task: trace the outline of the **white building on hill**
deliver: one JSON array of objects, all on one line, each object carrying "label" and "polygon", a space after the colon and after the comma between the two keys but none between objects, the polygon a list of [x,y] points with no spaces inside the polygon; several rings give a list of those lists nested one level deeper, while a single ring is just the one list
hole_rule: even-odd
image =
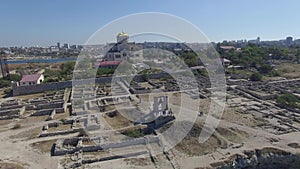
[{"label": "white building on hill", "polygon": [[33,74],[31,75],[23,75],[21,80],[19,84],[21,86],[26,86],[30,85],[41,84],[44,80],[44,75],[42,74]]}]

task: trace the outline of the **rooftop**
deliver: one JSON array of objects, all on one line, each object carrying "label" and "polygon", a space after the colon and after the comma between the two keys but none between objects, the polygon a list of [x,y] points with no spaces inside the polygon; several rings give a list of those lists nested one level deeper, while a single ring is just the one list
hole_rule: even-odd
[{"label": "rooftop", "polygon": [[97,62],[96,66],[113,66],[118,65],[122,62],[120,61],[102,61],[98,63]]},{"label": "rooftop", "polygon": [[220,46],[220,48],[226,50],[235,49],[235,47],[233,46]]},{"label": "rooftop", "polygon": [[37,81],[40,77],[42,74],[33,74],[29,75],[23,75],[21,81],[19,82],[26,82]]},{"label": "rooftop", "polygon": [[122,31],[122,32],[119,33],[118,36],[128,36],[128,34],[126,34],[126,33]]}]

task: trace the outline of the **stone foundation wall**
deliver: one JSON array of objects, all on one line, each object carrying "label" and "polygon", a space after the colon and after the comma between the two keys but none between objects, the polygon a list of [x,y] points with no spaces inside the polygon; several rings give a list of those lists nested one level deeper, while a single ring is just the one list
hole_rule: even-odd
[{"label": "stone foundation wall", "polygon": [[46,109],[42,110],[39,110],[35,112],[32,114],[30,115],[33,116],[39,116],[50,115],[52,113],[53,109]]},{"label": "stone foundation wall", "polygon": [[[28,86],[17,86],[15,83],[13,86],[13,96],[24,95],[28,94],[41,93],[47,91],[55,90],[59,90],[68,88],[72,88],[72,85],[76,85],[93,84],[93,83],[100,84],[111,83],[112,79],[112,77],[100,77],[102,78],[90,79],[78,80],[74,81],[56,82],[51,83],[39,84]],[[153,79],[161,78],[165,78],[170,76],[166,73],[160,73],[156,74],[151,74],[147,75],[147,78],[155,78]],[[134,80],[139,81],[144,81],[144,75],[136,75],[135,77],[134,75]],[[114,81],[118,81],[126,79],[128,77],[114,77]]]},{"label": "stone foundation wall", "polygon": [[39,84],[28,86],[19,86],[13,85],[13,96],[24,95],[28,94],[41,93],[46,91],[55,90],[59,90],[67,88],[71,88],[72,86],[72,81],[68,81],[64,82],[57,82],[51,83]]},{"label": "stone foundation wall", "polygon": [[271,94],[263,96],[250,91],[251,90],[246,89],[242,87],[237,86],[236,88],[242,91],[251,95],[252,96],[262,100],[272,100],[277,98],[277,95],[275,94]]}]

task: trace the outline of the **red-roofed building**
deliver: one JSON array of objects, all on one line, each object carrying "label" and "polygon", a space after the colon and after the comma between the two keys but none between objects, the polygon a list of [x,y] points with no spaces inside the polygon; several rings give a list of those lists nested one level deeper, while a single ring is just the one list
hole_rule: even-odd
[{"label": "red-roofed building", "polygon": [[221,49],[226,50],[231,50],[231,49],[235,50],[237,48],[233,46],[220,46]]},{"label": "red-roofed building", "polygon": [[19,84],[21,85],[19,86],[26,86],[30,85],[41,84],[44,80],[44,75],[42,74],[34,74],[30,75],[23,75],[21,80]]},{"label": "red-roofed building", "polygon": [[117,68],[120,63],[121,65],[121,61],[102,61],[98,63],[94,66],[101,68]]}]

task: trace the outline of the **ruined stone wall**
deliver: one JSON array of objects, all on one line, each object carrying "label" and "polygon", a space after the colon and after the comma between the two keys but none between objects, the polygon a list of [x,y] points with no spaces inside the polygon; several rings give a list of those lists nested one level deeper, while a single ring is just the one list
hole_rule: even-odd
[{"label": "ruined stone wall", "polygon": [[7,106],[3,107],[5,106],[1,107],[3,106],[0,107],[0,111],[4,111],[9,110],[22,108],[24,106],[22,105],[10,105],[12,106]]},{"label": "ruined stone wall", "polygon": [[21,117],[25,111],[25,106],[22,107],[17,109],[11,109],[0,111],[0,120],[10,119],[17,118]]},{"label": "ruined stone wall", "polygon": [[39,84],[28,86],[18,86],[14,85],[13,88],[13,96],[24,95],[28,94],[41,93],[47,91],[54,90],[58,90],[72,87],[72,81],[67,81],[65,82],[57,82],[51,83]]},{"label": "ruined stone wall", "polygon": [[55,111],[52,109],[42,109],[44,110],[39,110],[35,112],[32,114],[30,115],[33,116],[40,116],[49,115],[53,112],[51,111]]},{"label": "ruined stone wall", "polygon": [[80,129],[71,129],[69,130],[62,131],[52,132],[44,132],[39,135],[39,137],[47,137],[61,135],[65,135],[74,133],[79,132],[82,130]]},{"label": "ruined stone wall", "polygon": [[64,102],[57,102],[59,103],[55,102],[51,102],[46,104],[41,104],[37,106],[37,109],[49,109],[62,108],[64,104]]},{"label": "ruined stone wall", "polygon": [[[109,83],[112,81],[112,77],[100,77],[102,78],[90,79],[78,80],[74,81],[56,82],[51,83],[39,84],[27,86],[19,86],[13,85],[13,96],[24,95],[28,94],[41,93],[47,91],[55,90],[59,90],[72,87],[72,85],[79,85],[90,84],[94,83],[99,84]],[[154,79],[160,78],[164,78],[168,77],[168,73],[160,73],[156,74],[150,74],[146,76],[149,78],[156,78]],[[144,81],[144,75],[136,75],[133,80],[140,81]],[[123,80],[127,78],[127,77],[123,76],[125,77],[114,77],[114,80],[118,81],[119,80]]]},{"label": "ruined stone wall", "polygon": [[[60,155],[71,154],[81,150],[81,151],[86,152],[94,152],[98,151],[111,149],[125,147],[137,145],[145,145],[149,143],[157,143],[159,142],[159,138],[157,137],[151,137],[149,138],[139,138],[122,141],[110,143],[100,144],[101,145],[83,146],[81,145],[76,147],[73,149],[61,149],[61,146],[63,145],[58,145],[59,148],[56,147],[53,153],[53,155],[58,156]],[[76,145],[76,143],[80,140],[74,139],[68,139],[63,142],[64,146],[66,144]]]},{"label": "ruined stone wall", "polygon": [[247,89],[239,86],[236,87],[236,88],[244,92],[249,94],[254,97],[262,100],[272,100],[277,98],[277,95],[275,94],[271,94],[263,96],[250,91],[250,90]]},{"label": "ruined stone wall", "polygon": [[300,157],[297,155],[286,152],[281,150],[277,150],[274,148],[265,148],[262,150],[247,151],[243,152],[246,154],[238,155],[234,155],[231,159],[232,160],[228,161],[223,163],[226,163],[221,166],[214,166],[214,164],[213,163],[214,168],[221,169],[243,168],[258,168],[256,169],[277,168],[298,168],[300,164]]}]

